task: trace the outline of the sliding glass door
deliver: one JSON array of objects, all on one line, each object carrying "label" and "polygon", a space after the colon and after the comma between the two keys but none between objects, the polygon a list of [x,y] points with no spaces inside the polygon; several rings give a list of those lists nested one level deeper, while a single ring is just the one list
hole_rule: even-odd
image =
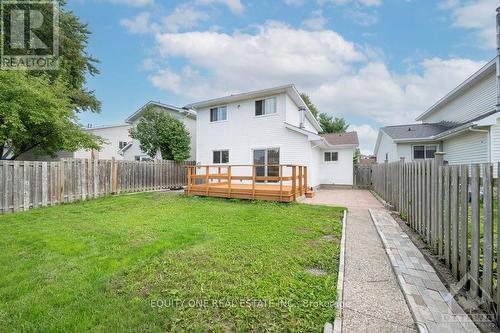
[{"label": "sliding glass door", "polygon": [[280,153],[279,148],[269,148],[267,149],[259,149],[253,150],[254,165],[257,165],[256,170],[256,176],[263,177],[279,177],[279,166],[277,166],[280,162]]}]

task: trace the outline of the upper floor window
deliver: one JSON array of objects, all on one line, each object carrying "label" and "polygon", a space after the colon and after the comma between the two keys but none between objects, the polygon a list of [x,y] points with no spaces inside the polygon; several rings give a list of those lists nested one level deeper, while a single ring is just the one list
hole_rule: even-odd
[{"label": "upper floor window", "polygon": [[124,141],[119,141],[119,147],[120,151],[122,149],[126,146],[127,146],[128,142]]},{"label": "upper floor window", "polygon": [[210,111],[210,121],[213,122],[222,121],[227,120],[227,108],[226,106],[222,106],[222,107],[211,108]]},{"label": "upper floor window", "polygon": [[227,150],[219,150],[217,151],[213,151],[213,164],[222,164],[229,163],[229,151]]},{"label": "upper floor window", "polygon": [[413,146],[413,158],[414,160],[423,159],[432,159],[437,151],[437,145],[417,145]]},{"label": "upper floor window", "polygon": [[260,116],[269,114],[273,114],[277,112],[276,104],[276,97],[271,97],[273,98],[268,98],[263,100],[259,100],[255,102],[255,114],[256,116]]},{"label": "upper floor window", "polygon": [[324,161],[327,162],[334,162],[338,161],[338,152],[325,152],[324,155]]}]

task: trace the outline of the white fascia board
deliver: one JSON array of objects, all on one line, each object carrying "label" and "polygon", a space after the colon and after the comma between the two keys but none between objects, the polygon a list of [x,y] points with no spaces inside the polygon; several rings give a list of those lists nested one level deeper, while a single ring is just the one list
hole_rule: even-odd
[{"label": "white fascia board", "polygon": [[285,93],[285,92],[294,85],[289,84],[287,85],[259,90],[242,93],[235,94],[218,98],[206,100],[186,105],[186,108],[193,109],[208,108],[212,106],[216,106],[229,103],[252,99],[266,96],[270,96],[281,93]]},{"label": "white fascia board", "polygon": [[297,105],[297,106],[306,108],[307,113],[306,111],[306,118],[311,122],[315,129],[319,132],[323,131],[322,130],[321,126],[318,121],[314,116],[311,111],[303,100],[295,86],[296,85],[291,85],[292,93],[289,92],[289,94]]},{"label": "white fascia board", "polygon": [[300,128],[285,122],[285,127],[289,129],[299,133],[307,136],[309,141],[320,141],[324,139],[323,137],[318,134],[309,131],[302,128]]},{"label": "white fascia board", "polygon": [[382,137],[384,134],[385,133],[382,128],[379,128],[379,130],[375,146],[374,151],[374,155],[377,156],[378,152],[378,151]]},{"label": "white fascia board", "polygon": [[191,118],[196,119],[197,117],[196,111],[188,109],[185,109],[166,104],[158,102],[152,101],[150,101],[143,106],[138,110],[135,112],[124,121],[127,123],[131,123],[137,119],[147,106],[152,105],[178,112],[185,115],[186,116]]}]

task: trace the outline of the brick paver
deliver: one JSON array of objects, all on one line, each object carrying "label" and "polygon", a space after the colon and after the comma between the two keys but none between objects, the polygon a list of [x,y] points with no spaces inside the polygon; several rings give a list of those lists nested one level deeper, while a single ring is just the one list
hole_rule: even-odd
[{"label": "brick paver", "polygon": [[453,298],[439,278],[434,269],[427,261],[420,251],[403,231],[398,224],[387,211],[370,209],[370,213],[374,223],[388,254],[391,264],[411,311],[420,331],[427,332],[480,332]]}]

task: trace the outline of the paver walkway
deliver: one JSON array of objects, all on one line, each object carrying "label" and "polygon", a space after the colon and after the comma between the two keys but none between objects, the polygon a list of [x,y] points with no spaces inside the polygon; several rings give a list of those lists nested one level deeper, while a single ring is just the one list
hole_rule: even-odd
[{"label": "paver walkway", "polygon": [[433,268],[399,225],[370,192],[361,190],[323,190],[318,192],[315,198],[307,199],[304,203],[334,205],[348,208],[345,236],[346,243],[345,252],[342,317],[342,332],[416,332],[450,332],[480,332],[456,302],[441,281]]},{"label": "paver walkway", "polygon": [[392,269],[391,265],[384,248],[369,214],[368,208],[383,209],[382,205],[374,198],[370,192],[361,190],[322,190],[317,193],[315,198],[304,200],[305,203],[348,207],[346,231],[345,269],[342,332],[416,332],[414,322]]},{"label": "paver walkway", "polygon": [[370,210],[375,225],[384,244],[393,267],[415,319],[421,330],[431,332],[479,332],[479,331],[440,280],[434,269],[427,261],[419,250],[388,212],[383,210]]}]

